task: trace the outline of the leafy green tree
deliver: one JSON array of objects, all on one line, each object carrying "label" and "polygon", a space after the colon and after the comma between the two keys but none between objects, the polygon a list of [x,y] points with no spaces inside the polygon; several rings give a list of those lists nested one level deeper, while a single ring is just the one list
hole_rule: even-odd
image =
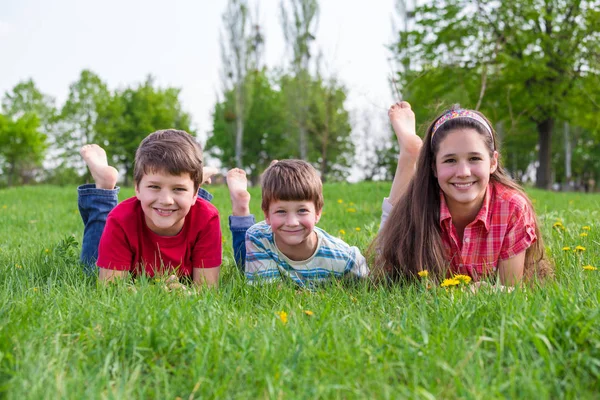
[{"label": "leafy green tree", "polygon": [[348,175],[350,166],[353,160],[355,147],[351,137],[352,131],[349,114],[344,105],[346,98],[346,89],[334,79],[326,81],[319,77],[311,82],[309,109],[307,124],[307,131],[309,140],[310,160],[317,160],[323,181],[344,179]]},{"label": "leafy green tree", "polygon": [[[258,182],[258,177],[273,159],[289,158],[295,156],[293,139],[287,134],[286,113],[285,103],[282,92],[276,88],[277,84],[269,76],[266,70],[252,72],[251,82],[252,86],[249,113],[249,117],[245,123],[243,142],[242,168],[246,170],[254,183]],[[207,141],[205,149],[210,155],[220,160],[223,165],[228,167],[236,165],[235,142],[236,138],[235,129],[235,94],[231,90],[225,93],[225,98],[216,104],[213,114],[213,129]]]},{"label": "leafy green tree", "polygon": [[152,132],[157,130],[171,128],[184,130],[194,135],[195,133],[190,130],[190,115],[183,111],[179,99],[180,89],[172,88],[155,88],[152,78],[148,77],[146,81],[135,88],[128,88],[114,93],[103,107],[99,110],[95,128],[99,142],[108,147],[114,163],[125,170],[125,185],[129,185],[129,180],[132,175],[135,152],[142,139]]},{"label": "leafy green tree", "polygon": [[308,118],[310,100],[307,95],[306,89],[312,80],[309,71],[310,61],[312,57],[311,47],[315,39],[319,14],[319,5],[317,0],[282,0],[280,4],[282,25],[285,39],[292,52],[292,71],[295,78],[288,87],[287,94],[291,120],[296,126],[296,131],[298,135],[299,157],[304,160],[308,160],[308,143],[306,122]]},{"label": "leafy green tree", "polygon": [[[517,126],[525,120],[534,124],[537,132],[539,153],[536,186],[547,188],[550,184],[551,152],[552,134],[557,121],[568,120],[569,115],[576,114],[580,116],[597,110],[597,101],[589,101],[583,108],[571,109],[574,99],[597,96],[599,84],[597,63],[596,59],[600,45],[597,28],[600,24],[600,12],[596,1],[536,0],[511,1],[469,0],[447,0],[443,2],[428,2],[416,8],[410,29],[400,32],[395,50],[401,65],[407,65],[412,74],[404,72],[404,84],[426,87],[417,81],[431,72],[448,68],[459,75],[446,75],[437,83],[451,89],[465,85],[470,88],[478,80],[479,90],[468,90],[469,106],[476,108],[480,105],[484,112],[498,110],[504,114],[495,120],[510,120],[512,126]],[[586,80],[586,87],[579,83]],[[449,94],[445,99],[453,98]]]},{"label": "leafy green tree", "polygon": [[36,114],[30,113],[26,113],[15,119],[4,115],[0,114],[0,167],[4,172],[7,179],[6,184],[9,186],[20,183],[27,183],[34,178],[37,168],[41,165],[46,147],[46,135],[40,132],[40,122]]},{"label": "leafy green tree", "polygon": [[26,81],[19,82],[11,91],[6,92],[2,100],[3,122],[0,156],[3,165],[2,169],[7,171],[7,184],[27,183],[42,174],[41,166],[46,152],[48,138],[53,131],[56,118],[56,111],[53,98],[42,93],[31,79]]},{"label": "leafy green tree", "polygon": [[29,79],[18,83],[10,92],[6,92],[3,98],[2,103],[3,114],[16,120],[21,118],[26,114],[33,114],[37,116],[40,124],[40,128],[44,133],[49,134],[52,130],[52,126],[55,122],[56,114],[55,100],[50,96],[44,94],[38,89],[33,80]]}]

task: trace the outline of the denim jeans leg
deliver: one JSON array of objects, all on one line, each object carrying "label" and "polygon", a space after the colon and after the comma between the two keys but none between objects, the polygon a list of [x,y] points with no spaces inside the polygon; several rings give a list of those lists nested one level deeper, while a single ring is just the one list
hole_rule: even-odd
[{"label": "denim jeans leg", "polygon": [[109,213],[118,204],[118,193],[121,188],[109,189],[97,189],[94,183],[78,186],[78,208],[84,224],[84,231],[82,243],[81,260],[84,266],[84,271],[89,274],[93,273],[97,270],[95,264],[98,257],[98,249],[101,236]]},{"label": "denim jeans leg", "polygon": [[232,236],[232,243],[235,261],[242,274],[245,269],[246,252],[245,241],[246,232],[251,226],[255,224],[255,219],[253,215],[245,216],[233,216],[229,216],[229,225]]}]

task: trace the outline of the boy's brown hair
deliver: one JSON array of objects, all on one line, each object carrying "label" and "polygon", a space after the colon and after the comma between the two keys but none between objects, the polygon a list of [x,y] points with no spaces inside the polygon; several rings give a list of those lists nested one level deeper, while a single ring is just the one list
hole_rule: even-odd
[{"label": "boy's brown hair", "polygon": [[311,201],[315,204],[315,209],[318,213],[322,209],[324,204],[321,179],[313,166],[303,160],[289,159],[287,160],[281,160],[271,165],[264,173],[262,177],[262,209],[266,214],[272,201]]},{"label": "boy's brown hair", "polygon": [[134,171],[134,181],[137,186],[145,174],[153,172],[163,172],[174,175],[179,175],[183,173],[189,173],[191,179],[194,183],[195,189],[197,191],[203,179],[202,173],[203,167],[203,155],[201,147],[190,134],[182,130],[167,129],[154,132],[147,136],[140,144],[135,154]]}]

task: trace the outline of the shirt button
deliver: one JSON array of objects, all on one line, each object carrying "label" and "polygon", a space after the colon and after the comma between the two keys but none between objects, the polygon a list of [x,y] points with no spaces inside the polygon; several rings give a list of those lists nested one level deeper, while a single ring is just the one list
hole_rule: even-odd
[{"label": "shirt button", "polygon": [[465,238],[464,241],[467,243],[470,241],[469,238]]}]

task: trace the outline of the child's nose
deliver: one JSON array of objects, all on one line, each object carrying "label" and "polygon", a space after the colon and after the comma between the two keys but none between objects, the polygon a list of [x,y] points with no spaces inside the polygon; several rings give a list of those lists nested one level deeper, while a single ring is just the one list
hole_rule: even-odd
[{"label": "child's nose", "polygon": [[286,223],[290,226],[294,226],[298,224],[298,220],[297,216],[293,213],[289,213],[287,219]]},{"label": "child's nose", "polygon": [[458,165],[457,175],[460,176],[469,176],[471,175],[470,171],[470,167],[467,162],[460,162]]},{"label": "child's nose", "polygon": [[160,195],[159,200],[161,204],[171,204],[173,203],[173,199],[171,195],[168,191],[162,191]]}]

